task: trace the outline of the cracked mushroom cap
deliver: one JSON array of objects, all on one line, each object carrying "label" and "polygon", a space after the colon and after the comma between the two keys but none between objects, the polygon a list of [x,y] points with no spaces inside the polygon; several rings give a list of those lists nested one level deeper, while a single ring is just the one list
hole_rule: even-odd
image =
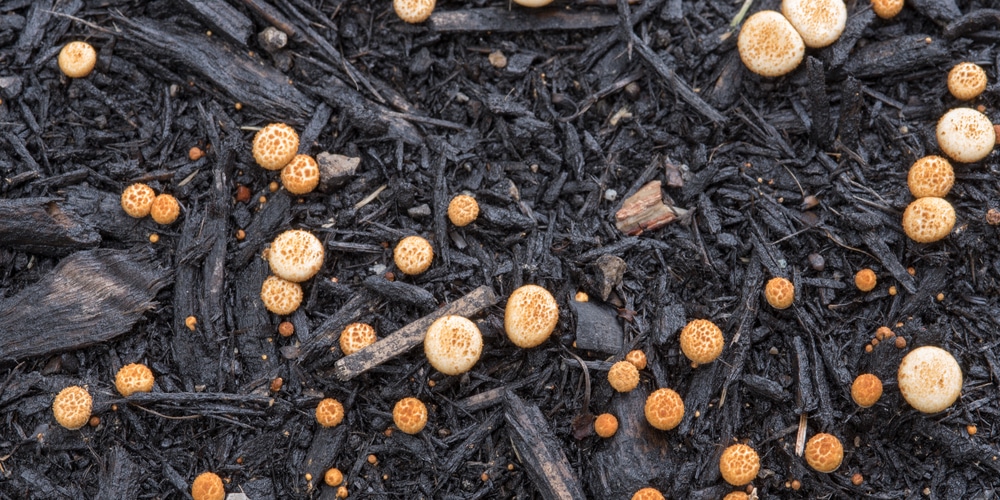
[{"label": "cracked mushroom cap", "polygon": [[645,403],[644,413],[648,423],[653,427],[660,430],[671,430],[679,425],[683,418],[684,412],[684,404],[682,398],[674,391],[668,388],[662,388],[655,391],[648,396]]},{"label": "cracked mushroom cap", "polygon": [[225,491],[223,482],[219,476],[212,472],[203,472],[195,478],[192,484],[192,496],[193,500],[224,500],[225,496]]},{"label": "cracked mushroom cap", "polygon": [[364,323],[357,322],[347,325],[342,331],[339,341],[340,347],[345,356],[350,355],[363,349],[376,342],[377,338],[376,331],[371,325]]},{"label": "cracked mushroom cap", "polygon": [[280,170],[296,156],[299,146],[299,136],[293,128],[283,123],[270,123],[257,132],[253,140],[252,152],[255,160],[260,166],[267,170]]},{"label": "cracked mushroom cap", "polygon": [[929,243],[938,241],[946,237],[951,231],[956,221],[956,212],[950,203],[942,198],[932,197],[922,197],[910,203],[904,212],[902,219],[902,224],[904,231],[909,238],[920,243]]},{"label": "cracked mushroom cap", "polygon": [[428,416],[428,412],[425,404],[417,398],[411,397],[406,397],[397,402],[394,406],[392,414],[395,425],[403,432],[411,435],[419,433],[427,424]]},{"label": "cracked mushroom cap", "polygon": [[742,486],[752,481],[756,478],[760,468],[760,461],[757,452],[752,448],[745,444],[735,444],[726,448],[720,457],[720,461],[719,466],[721,475],[726,482],[734,486]]},{"label": "cracked mushroom cap", "polygon": [[94,68],[96,64],[97,57],[95,49],[90,44],[80,41],[72,41],[63,46],[58,56],[58,65],[61,71],[67,76],[71,78],[83,78],[89,75]]},{"label": "cracked mushroom cap", "polygon": [[435,7],[436,0],[393,0],[393,7],[395,12],[399,18],[408,23],[414,24],[426,21],[432,13]]},{"label": "cracked mushroom cap", "polygon": [[801,63],[805,52],[805,45],[802,38],[789,21],[778,12],[766,10],[753,14],[744,22],[738,37],[737,46],[740,57],[747,68],[757,74],[767,77],[777,77],[791,72]]},{"label": "cracked mushroom cap", "polygon": [[724,340],[721,329],[711,321],[703,319],[696,319],[689,322],[682,330],[680,336],[680,347],[685,356],[694,363],[701,364],[709,363],[717,359],[723,350]]},{"label": "cracked mushroom cap", "polygon": [[273,240],[268,253],[268,259],[271,270],[274,274],[283,279],[294,282],[303,282],[313,277],[321,269],[324,259],[324,247],[318,238],[308,231],[294,229],[283,232]]},{"label": "cracked mushroom cap", "polygon": [[660,491],[654,488],[650,487],[646,487],[637,491],[631,498],[631,500],[664,500],[664,497]]},{"label": "cracked mushroom cap", "polygon": [[127,397],[137,392],[151,392],[154,384],[154,376],[150,369],[145,365],[140,363],[133,363],[124,366],[116,373],[115,382],[116,389],[122,396]]},{"label": "cracked mushroom cap", "polygon": [[987,88],[987,76],[983,68],[976,64],[971,62],[963,62],[954,66],[949,72],[947,80],[947,85],[950,92],[955,98],[963,101],[967,101],[977,97]]},{"label": "cracked mushroom cap", "polygon": [[512,343],[522,348],[531,348],[539,345],[545,341],[554,330],[559,318],[558,304],[552,295],[544,288],[536,285],[529,284],[520,287],[510,294],[505,308],[504,321],[505,332]]},{"label": "cracked mushroom cap", "polygon": [[749,496],[745,492],[741,491],[733,491],[726,495],[722,500],[749,500]]},{"label": "cracked mushroom cap", "polygon": [[822,473],[829,473],[834,471],[839,468],[843,460],[843,447],[839,439],[831,434],[823,433],[818,433],[808,440],[806,444],[804,456],[808,465],[815,470]]},{"label": "cracked mushroom cap", "polygon": [[904,399],[914,408],[923,413],[937,413],[951,406],[961,394],[963,376],[961,369],[954,357],[946,350],[932,346],[924,346],[913,350],[902,359],[897,374],[898,387]]},{"label": "cracked mushroom cap", "polygon": [[624,393],[629,392],[636,388],[639,382],[639,372],[635,365],[627,361],[618,361],[612,365],[608,373],[608,379],[611,386],[618,392]]},{"label": "cracked mushroom cap", "polygon": [[908,173],[907,182],[909,190],[915,198],[932,197],[943,198],[952,188],[955,178],[953,167],[946,158],[935,155],[930,155],[921,158],[913,163]]},{"label": "cracked mushroom cap", "polygon": [[266,309],[274,314],[283,315],[288,315],[295,311],[300,305],[303,298],[303,294],[301,286],[297,283],[285,280],[275,276],[270,276],[263,282],[261,290],[261,299]]},{"label": "cracked mushroom cap", "polygon": [[781,277],[774,277],[766,284],[764,292],[766,300],[773,308],[781,310],[786,309],[791,306],[794,300],[794,285],[788,279]]},{"label": "cracked mushroom cap", "polygon": [[125,188],[122,194],[120,203],[123,209],[130,217],[137,218],[143,218],[150,214],[156,195],[154,190],[146,184],[140,183],[134,183]]},{"label": "cracked mushroom cap", "polygon": [[871,5],[873,10],[877,16],[883,19],[889,19],[899,14],[904,6],[904,0],[871,0]]},{"label": "cracked mushroom cap", "polygon": [[324,427],[334,427],[338,425],[342,422],[345,415],[345,411],[343,405],[337,400],[333,398],[323,398],[316,407],[315,413],[316,419],[319,424]]},{"label": "cracked mushroom cap", "polygon": [[287,164],[281,170],[280,176],[282,184],[289,193],[300,195],[310,193],[319,185],[320,179],[320,169],[315,159],[308,155],[298,154]]},{"label": "cracked mushroom cap", "polygon": [[881,381],[876,375],[869,373],[858,375],[852,384],[851,391],[852,398],[857,405],[863,408],[868,408],[877,403],[883,392],[883,386]]},{"label": "cracked mushroom cap", "polygon": [[480,358],[483,346],[482,335],[475,323],[465,317],[454,315],[446,315],[436,320],[428,327],[424,340],[424,349],[426,357],[431,365],[437,370],[447,375],[458,375],[469,371]]},{"label": "cracked mushroom cap", "polygon": [[335,487],[340,485],[343,481],[343,474],[338,468],[332,467],[328,469],[324,475],[324,481],[328,486]]},{"label": "cracked mushroom cap", "polygon": [[399,241],[396,246],[393,253],[394,264],[406,275],[418,275],[426,271],[432,263],[434,255],[433,247],[428,240],[416,235],[406,237]]},{"label": "cracked mushroom cap", "polygon": [[152,219],[159,224],[164,225],[172,224],[179,217],[180,211],[180,207],[179,203],[175,197],[169,194],[164,194],[157,195],[154,200],[149,213]]},{"label": "cracked mushroom cap", "polygon": [[459,227],[463,227],[473,222],[477,219],[479,212],[479,207],[477,201],[471,196],[462,194],[454,197],[450,202],[447,211],[448,216],[453,225]]},{"label": "cracked mushroom cap", "polygon": [[969,163],[981,160],[990,154],[994,148],[996,141],[996,132],[989,118],[981,112],[968,108],[956,108],[948,111],[939,119],[936,129],[936,135],[940,149],[949,157],[958,162]]},{"label": "cracked mushroom cap", "polygon": [[600,415],[595,419],[594,424],[595,433],[600,437],[606,439],[612,437],[617,431],[619,425],[616,417],[608,412]]},{"label": "cracked mushroom cap", "polygon": [[847,9],[843,0],[783,0],[781,6],[782,13],[800,35],[806,46],[812,48],[821,48],[830,45],[840,37],[846,27],[847,15]]},{"label": "cracked mushroom cap", "polygon": [[77,430],[84,426],[90,419],[92,408],[92,398],[87,390],[82,387],[73,385],[65,388],[60,391],[55,398],[52,405],[53,413],[56,420],[60,425],[69,430]]}]

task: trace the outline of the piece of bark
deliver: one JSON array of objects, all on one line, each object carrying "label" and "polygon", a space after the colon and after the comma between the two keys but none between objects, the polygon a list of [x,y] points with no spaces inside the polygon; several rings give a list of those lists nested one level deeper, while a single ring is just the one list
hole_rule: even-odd
[{"label": "piece of bark", "polygon": [[244,46],[253,32],[253,24],[251,20],[223,0],[180,0],[180,3],[216,32],[224,34]]},{"label": "piece of bark", "polygon": [[139,467],[129,456],[125,449],[116,445],[104,456],[100,485],[96,500],[116,500],[126,498],[139,498],[139,482],[142,472]]},{"label": "piece of bark", "polygon": [[964,15],[948,24],[944,29],[943,33],[946,38],[953,39],[974,32],[1000,26],[1000,10],[996,9],[978,9]]},{"label": "piece of bark", "polygon": [[333,154],[325,151],[318,154],[316,159],[320,169],[320,191],[325,192],[343,185],[354,176],[362,158],[358,157],[350,157],[338,154]]},{"label": "piece of bark", "polygon": [[668,482],[677,469],[676,454],[671,453],[666,433],[651,427],[643,416],[645,402],[648,393],[642,386],[635,390],[613,397],[611,413],[619,416],[619,430],[594,451],[593,469],[584,476],[595,498],[629,498],[634,492],[656,480]]},{"label": "piece of bark", "polygon": [[593,265],[595,272],[595,283],[602,301],[606,301],[615,287],[621,284],[627,266],[624,260],[616,255],[606,254],[598,258]]},{"label": "piece of bark", "polygon": [[72,211],[65,209],[62,203],[52,198],[23,198],[12,200],[0,200],[0,247],[8,247],[26,252],[54,256],[66,255],[74,251],[99,246],[102,237],[92,225]]},{"label": "piece of bark", "polygon": [[430,17],[429,24],[437,32],[518,32],[548,30],[574,30],[603,28],[613,26],[619,21],[616,15],[589,10],[577,10],[569,11],[557,8],[543,9],[478,8],[436,12]]},{"label": "piece of bark", "polygon": [[491,307],[497,303],[497,298],[492,289],[486,286],[481,286],[459,299],[424,316],[371,345],[349,356],[343,357],[335,363],[335,374],[341,381],[347,381],[409,350],[422,342],[427,329],[433,321],[445,315],[474,316],[484,309]]},{"label": "piece of bark", "polygon": [[686,214],[687,210],[676,207],[669,206],[663,203],[661,187],[661,181],[657,180],[648,183],[641,188],[636,193],[624,200],[622,208],[617,211],[615,218],[616,227],[624,233],[634,237],[646,231],[655,230]]},{"label": "piece of bark", "polygon": [[307,480],[305,492],[310,493],[317,488],[328,488],[323,485],[325,471],[337,464],[336,459],[349,432],[347,426],[338,426],[334,428],[318,428],[314,434],[310,446],[302,463],[300,472],[311,479]]},{"label": "piece of bark", "polygon": [[505,417],[513,447],[524,464],[526,472],[543,498],[547,500],[569,500],[585,498],[582,485],[571,467],[561,447],[547,423],[548,421],[537,406],[527,404],[512,392],[508,391],[505,397]]},{"label": "piece of bark", "polygon": [[153,308],[155,294],[168,283],[169,272],[153,265],[149,256],[126,251],[99,249],[79,252],[66,258],[58,264],[54,270],[40,281],[23,289],[20,293],[0,303],[0,331],[5,332],[0,338],[0,359],[12,360],[45,355],[84,347],[107,341],[127,332],[145,311]]},{"label": "piece of bark", "polygon": [[390,281],[381,276],[373,275],[365,279],[361,284],[367,289],[386,299],[399,303],[407,304],[416,306],[424,311],[430,310],[436,306],[437,302],[433,294],[426,290],[418,286],[401,281]]},{"label": "piece of bark", "polygon": [[592,301],[582,302],[570,300],[569,305],[576,319],[576,347],[583,350],[594,351],[605,353],[617,353],[621,350],[624,343],[624,333],[622,327],[617,318],[617,312],[609,306]]},{"label": "piece of bark", "polygon": [[317,95],[330,105],[340,110],[343,116],[348,119],[350,124],[370,135],[399,139],[409,144],[417,145],[423,143],[423,137],[416,127],[385,106],[367,100],[361,93],[337,79],[331,78],[324,86],[311,89]]},{"label": "piece of bark", "polygon": [[922,68],[936,68],[948,62],[951,56],[947,43],[924,34],[913,34],[868,44],[855,50],[843,65],[847,73],[859,79],[876,78],[884,78],[888,76],[910,74]]}]

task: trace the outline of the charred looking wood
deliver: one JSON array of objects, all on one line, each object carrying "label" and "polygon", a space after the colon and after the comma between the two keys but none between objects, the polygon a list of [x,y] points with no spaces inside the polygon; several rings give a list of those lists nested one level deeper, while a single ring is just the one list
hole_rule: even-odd
[{"label": "charred looking wood", "polygon": [[198,18],[217,32],[224,34],[242,45],[246,44],[253,32],[253,23],[239,11],[223,0],[180,0],[180,4],[196,14]]},{"label": "charred looking wood", "polygon": [[96,247],[101,241],[101,236],[94,227],[71,210],[66,210],[63,203],[51,198],[24,198],[13,200],[0,200],[0,246],[43,255],[62,256],[77,250]]},{"label": "charred looking wood", "polygon": [[432,309],[436,306],[437,302],[432,293],[418,286],[400,281],[390,281],[380,276],[373,275],[365,279],[362,284],[367,289],[386,299],[416,306],[425,311]]},{"label": "charred looking wood", "polygon": [[924,34],[916,34],[902,36],[889,40],[871,43],[855,50],[845,64],[844,69],[852,76],[861,79],[882,78],[910,73],[922,68],[939,67],[949,61],[952,56],[946,43]]},{"label": "charred looking wood", "polygon": [[814,394],[808,350],[801,337],[797,336],[792,338],[793,354],[793,359],[795,370],[795,377],[797,384],[796,402],[801,412],[806,413],[814,411],[818,404]]},{"label": "charred looking wood", "polygon": [[946,26],[943,33],[946,38],[953,39],[959,37],[978,31],[991,28],[995,28],[1000,25],[1000,10],[994,9],[979,9],[974,11],[970,12],[959,18],[954,20]]},{"label": "charred looking wood", "polygon": [[830,147],[833,137],[833,129],[831,121],[829,97],[827,93],[826,76],[823,63],[810,55],[806,60],[808,84],[807,90],[811,123],[810,132],[811,139],[824,148]]},{"label": "charred looking wood", "polygon": [[481,8],[435,12],[430,19],[431,26],[438,32],[478,32],[482,31],[499,32],[518,32],[548,30],[573,30],[603,28],[616,25],[617,19],[616,15],[588,10],[579,10],[569,11],[557,9],[536,10],[496,8]]},{"label": "charred looking wood", "polygon": [[506,403],[505,418],[508,425],[509,434],[515,449],[525,464],[526,470],[534,485],[546,500],[568,500],[585,498],[582,485],[572,469],[561,447],[547,424],[548,420],[537,406],[527,404],[512,392],[507,392],[505,399]]}]

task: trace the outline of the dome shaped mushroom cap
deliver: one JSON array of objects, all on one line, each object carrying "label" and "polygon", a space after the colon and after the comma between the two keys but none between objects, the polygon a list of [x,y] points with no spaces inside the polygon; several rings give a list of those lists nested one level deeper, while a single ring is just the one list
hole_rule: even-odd
[{"label": "dome shaped mushroom cap", "polygon": [[996,132],[989,118],[981,112],[968,108],[956,108],[948,111],[939,119],[936,129],[936,135],[940,149],[949,157],[958,162],[969,163],[981,160],[990,154],[994,148],[996,141]]},{"label": "dome shaped mushroom cap", "polygon": [[345,355],[350,355],[363,349],[376,342],[377,338],[375,328],[368,324],[356,322],[348,325],[342,330],[339,341],[340,348]]},{"label": "dome shaped mushroom cap", "polygon": [[283,123],[273,123],[267,125],[257,132],[253,140],[252,153],[258,165],[267,170],[280,170],[294,158],[298,151],[299,145],[299,136],[293,128]]},{"label": "dome shaped mushroom cap", "polygon": [[298,154],[287,164],[281,170],[280,176],[282,184],[289,193],[300,195],[310,193],[319,185],[320,179],[320,169],[315,159],[308,155]]},{"label": "dome shaped mushroom cap", "polygon": [[400,271],[407,275],[418,275],[426,271],[432,264],[434,255],[433,246],[425,238],[414,235],[405,237],[398,242],[393,252],[393,259],[395,264]]},{"label": "dome shaped mushroom cap", "polygon": [[52,405],[53,413],[56,420],[60,425],[69,430],[77,430],[84,426],[90,419],[92,408],[92,398],[89,393],[85,388],[76,385],[66,387],[59,392],[55,398]]},{"label": "dome shaped mushroom cap", "polygon": [[139,363],[133,363],[124,366],[116,373],[115,382],[116,388],[121,395],[127,397],[137,392],[151,392],[154,384],[154,376],[152,372],[146,365]]},{"label": "dome shaped mushroom cap", "polygon": [[528,284],[516,289],[509,297],[505,308],[504,321],[505,331],[510,341],[521,348],[529,348],[537,346],[544,342],[553,332],[558,321],[559,315],[558,305],[554,297],[544,288],[537,285]]},{"label": "dome shaped mushroom cap", "polygon": [[909,190],[915,198],[930,197],[943,198],[952,188],[955,178],[954,170],[951,164],[946,158],[935,155],[929,155],[916,160],[912,165],[908,173],[907,182]]},{"label": "dome shaped mushroom cap", "polygon": [[192,496],[193,500],[223,500],[225,497],[225,491],[222,479],[216,474],[212,472],[203,472],[195,478],[192,484]]},{"label": "dome shaped mushroom cap", "polygon": [[525,7],[534,8],[542,7],[550,4],[554,0],[514,0],[514,3]]},{"label": "dome shaped mushroom cap", "polygon": [[711,321],[703,319],[696,319],[689,322],[682,330],[680,336],[680,346],[683,353],[688,359],[697,364],[708,364],[718,358],[724,348],[724,339],[721,329]]},{"label": "dome shaped mushroom cap", "polygon": [[766,300],[773,308],[781,310],[786,309],[791,306],[794,300],[794,285],[787,279],[783,277],[774,277],[766,283],[764,292]]},{"label": "dome shaped mushroom cap", "polygon": [[752,481],[756,478],[760,468],[760,461],[757,452],[751,447],[745,444],[735,444],[726,448],[720,457],[720,472],[724,480],[728,483],[734,486],[742,486]]},{"label": "dome shaped mushroom cap", "polygon": [[400,19],[408,23],[414,24],[426,21],[430,16],[435,8],[436,0],[393,0],[393,7],[395,12]]},{"label": "dome shaped mushroom cap", "polygon": [[685,410],[683,400],[678,393],[668,388],[660,388],[649,395],[646,400],[644,408],[644,412],[647,422],[653,427],[660,430],[671,430],[677,427],[681,422],[683,418]]},{"label": "dome shaped mushroom cap", "polygon": [[276,276],[270,276],[263,283],[261,289],[261,299],[266,309],[274,314],[283,315],[287,315],[297,310],[300,305],[303,298],[303,292],[301,286],[297,283],[282,279]]},{"label": "dome shaped mushroom cap", "polygon": [[394,424],[403,432],[411,435],[419,433],[426,425],[428,418],[428,412],[425,404],[417,398],[411,397],[407,397],[402,399],[395,404],[392,412]]},{"label": "dome shaped mushroom cap", "polygon": [[889,19],[899,14],[903,8],[904,0],[871,0],[872,7],[877,16],[883,19]]},{"label": "dome shaped mushroom cap", "polygon": [[777,77],[792,72],[801,62],[805,53],[805,45],[802,38],[789,21],[779,13],[774,11],[760,11],[749,17],[744,23],[738,37],[737,46],[742,62],[754,73],[767,77]]},{"label": "dome shaped mushroom cap", "polygon": [[914,408],[923,413],[937,413],[951,406],[961,394],[963,376],[961,369],[954,357],[946,350],[932,346],[924,346],[913,350],[902,359],[897,374],[898,387],[904,399]]},{"label": "dome shaped mushroom cap", "polygon": [[847,15],[847,9],[843,0],[783,0],[781,6],[782,13],[800,35],[805,45],[811,48],[821,48],[830,45],[840,37],[846,27]]},{"label": "dome shaped mushroom cap", "polygon": [[843,460],[843,448],[842,444],[838,438],[830,434],[824,433],[818,433],[807,441],[804,454],[807,464],[816,471],[823,473],[829,473],[838,469]]},{"label": "dome shaped mushroom cap", "polygon": [[58,65],[61,71],[67,76],[71,78],[83,78],[89,75],[96,65],[97,55],[95,49],[88,43],[81,41],[72,41],[63,46],[57,58]]},{"label": "dome shaped mushroom cap", "polygon": [[123,191],[120,202],[123,209],[130,217],[137,218],[143,218],[150,214],[156,195],[154,189],[143,183],[134,183],[125,188]]},{"label": "dome shaped mushroom cap", "polygon": [[629,392],[636,388],[639,382],[639,372],[635,365],[628,361],[618,361],[612,365],[608,373],[608,380],[613,389],[622,393]]},{"label": "dome shaped mushroom cap", "polygon": [[947,85],[950,92],[956,99],[965,101],[973,99],[979,96],[987,88],[987,76],[983,68],[976,64],[971,62],[963,62],[954,66],[949,72],[947,81]]},{"label": "dome shaped mushroom cap", "polygon": [[946,237],[951,231],[956,221],[956,212],[950,203],[942,198],[930,197],[924,197],[911,202],[904,212],[902,219],[902,224],[904,231],[909,238],[920,243],[929,243],[938,241]]},{"label": "dome shaped mushroom cap", "polygon": [[455,315],[448,315],[437,319],[428,328],[424,340],[424,350],[429,363],[437,370],[447,375],[458,375],[469,371],[480,358],[483,346],[482,335],[476,324],[467,318]]},{"label": "dome shaped mushroom cap", "polygon": [[317,237],[307,231],[294,229],[283,232],[272,242],[268,255],[269,264],[273,273],[283,279],[297,283],[305,281],[311,278],[321,269],[324,259],[324,246]]}]

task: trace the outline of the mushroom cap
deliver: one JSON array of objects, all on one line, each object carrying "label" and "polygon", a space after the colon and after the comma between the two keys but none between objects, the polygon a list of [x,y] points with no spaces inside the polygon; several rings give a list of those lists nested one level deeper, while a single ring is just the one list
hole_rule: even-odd
[{"label": "mushroom cap", "polygon": [[212,472],[203,472],[196,477],[192,484],[192,496],[193,500],[224,500],[225,496],[225,491],[223,482],[219,476]]},{"label": "mushroom cap", "polygon": [[619,426],[617,418],[613,415],[609,413],[605,413],[600,415],[595,419],[594,424],[595,433],[602,438],[610,438],[615,434]]},{"label": "mushroom cap", "polygon": [[631,498],[631,500],[664,500],[664,497],[660,491],[654,488],[650,487],[646,487],[637,491]]},{"label": "mushroom cap", "polygon": [[431,365],[440,372],[449,375],[458,375],[469,371],[480,358],[483,346],[482,335],[475,323],[465,317],[454,315],[446,315],[436,320],[428,327],[424,340],[424,349],[426,357]]},{"label": "mushroom cap", "polygon": [[154,221],[162,225],[169,225],[176,221],[180,214],[180,207],[179,203],[175,197],[169,194],[163,194],[157,195],[151,206],[149,214]]},{"label": "mushroom cap", "polygon": [[406,397],[397,402],[394,407],[392,414],[394,423],[402,432],[413,435],[421,431],[426,425],[428,418],[428,412],[425,404],[417,398],[411,397]]},{"label": "mushroom cap", "polygon": [[983,68],[976,64],[971,62],[963,62],[954,66],[948,73],[947,84],[950,93],[957,99],[965,101],[973,99],[979,96],[987,88],[987,76]]},{"label": "mushroom cap", "polygon": [[784,75],[795,69],[802,61],[805,51],[805,45],[802,38],[789,21],[778,12],[766,10],[751,15],[744,23],[738,36],[737,47],[741,59],[748,69],[757,74],[767,77],[775,77]]},{"label": "mushroom cap", "polygon": [[855,276],[855,284],[858,289],[863,292],[868,292],[874,289],[877,283],[877,275],[869,268],[865,268],[858,271]]},{"label": "mushroom cap", "polygon": [[955,210],[949,202],[941,198],[933,197],[924,197],[911,202],[903,213],[902,224],[904,231],[909,238],[920,243],[929,243],[938,241],[944,238],[951,232],[956,220]]},{"label": "mushroom cap", "polygon": [[962,371],[954,357],[946,350],[932,346],[924,346],[913,350],[902,359],[897,374],[898,387],[904,399],[913,407],[922,413],[937,413],[951,406],[960,395],[962,386]]},{"label": "mushroom cap", "polygon": [[839,439],[835,436],[825,433],[817,433],[807,441],[804,454],[807,464],[816,471],[823,473],[829,473],[834,471],[839,468],[843,460],[843,447]]},{"label": "mushroom cap", "polygon": [[128,215],[134,218],[142,218],[149,215],[156,196],[155,191],[147,185],[142,183],[134,183],[125,188],[123,191],[120,202],[123,209]]},{"label": "mushroom cap", "polygon": [[342,330],[339,340],[340,347],[344,355],[350,355],[376,342],[377,338],[375,329],[371,325],[364,323],[356,322],[348,325]]},{"label": "mushroom cap", "polygon": [[316,407],[315,413],[316,419],[319,424],[324,427],[335,427],[341,423],[345,415],[344,407],[339,401],[333,398],[323,398]]},{"label": "mushroom cap", "polygon": [[338,468],[332,467],[326,471],[324,475],[324,481],[328,486],[335,487],[340,485],[343,481],[343,474]]},{"label": "mushroom cap", "polygon": [[952,188],[955,178],[954,170],[951,164],[946,158],[935,155],[929,155],[916,160],[912,165],[908,173],[907,182],[910,192],[915,198],[930,197],[943,198]]},{"label": "mushroom cap", "polygon": [[760,468],[760,461],[757,452],[752,448],[745,444],[733,444],[725,449],[720,457],[719,467],[721,475],[726,482],[734,486],[742,486],[750,482],[756,478]]},{"label": "mushroom cap", "polygon": [[436,0],[393,0],[393,7],[395,12],[399,18],[408,23],[414,24],[423,22],[429,18],[435,7]]},{"label": "mushroom cap", "polygon": [[407,236],[399,241],[396,246],[393,253],[394,264],[406,275],[418,275],[426,271],[430,266],[433,260],[434,254],[432,245],[425,239],[419,236]]},{"label": "mushroom cap", "polygon": [[453,225],[459,227],[463,227],[471,223],[477,219],[479,212],[479,207],[477,201],[471,196],[462,194],[454,197],[450,202],[447,211],[448,216]]},{"label": "mushroom cap", "polygon": [[902,9],[904,4],[904,0],[871,0],[871,5],[877,16],[883,19],[888,19],[897,16]]},{"label": "mushroom cap", "polygon": [[741,491],[734,491],[727,494],[722,500],[748,500],[749,496],[745,492]]},{"label": "mushroom cap", "polygon": [[324,248],[322,242],[310,232],[304,230],[292,229],[284,232],[274,239],[268,253],[268,260],[272,272],[279,277],[292,282],[303,282],[313,277],[321,269],[324,259]]},{"label": "mushroom cap", "polygon": [[72,41],[63,46],[58,56],[58,65],[61,71],[67,76],[71,78],[82,78],[88,76],[94,68],[96,64],[97,56],[95,49],[88,43],[81,41]]},{"label": "mushroom cap", "polygon": [[610,385],[618,392],[629,392],[636,388],[639,382],[639,376],[638,369],[631,363],[627,361],[618,361],[612,365],[607,375]]},{"label": "mushroom cap", "polygon": [[270,276],[263,283],[261,289],[261,299],[266,309],[274,314],[283,315],[288,315],[295,311],[300,306],[303,296],[302,287],[297,283],[288,281],[276,276]]},{"label": "mushroom cap", "polygon": [[670,430],[678,426],[683,419],[684,411],[684,404],[682,399],[678,393],[668,388],[662,388],[655,391],[648,396],[645,402],[644,413],[648,423],[653,427],[660,430]]},{"label": "mushroom cap", "polygon": [[299,145],[299,136],[293,128],[283,123],[270,123],[257,132],[253,140],[252,152],[257,164],[267,170],[280,170],[294,158],[298,151]]},{"label": "mushroom cap", "polygon": [[701,364],[709,363],[717,359],[723,350],[724,340],[721,329],[711,321],[703,319],[696,319],[689,322],[682,330],[680,336],[680,347],[685,356],[694,363]]},{"label": "mushroom cap", "polygon": [[152,391],[154,380],[154,376],[150,369],[145,365],[140,363],[134,363],[123,366],[116,374],[115,383],[116,388],[122,396],[127,397],[136,392],[148,392]]},{"label": "mushroom cap", "polygon": [[526,7],[533,8],[542,7],[552,3],[553,0],[514,0],[514,3]]},{"label": "mushroom cap", "polygon": [[856,377],[851,387],[851,394],[852,398],[857,405],[863,408],[868,408],[877,403],[883,392],[883,386],[881,380],[873,374],[867,373]]},{"label": "mushroom cap", "polygon": [[821,48],[830,45],[840,37],[846,27],[847,15],[847,9],[843,0],[783,0],[781,4],[782,13],[801,36],[805,45],[811,48]]},{"label": "mushroom cap", "polygon": [[559,318],[558,304],[552,295],[544,287],[530,284],[522,286],[511,293],[506,304],[504,316],[504,326],[507,336],[511,342],[522,348],[529,348],[537,346],[544,342],[554,330]]},{"label": "mushroom cap", "polygon": [[786,309],[792,305],[794,298],[794,285],[788,279],[781,277],[774,277],[766,284],[764,292],[766,300],[773,308],[781,310]]},{"label": "mushroom cap", "polygon": [[84,426],[90,419],[92,407],[92,398],[87,390],[82,387],[73,385],[62,389],[56,396],[52,405],[53,413],[56,420],[63,427],[70,430],[77,430]]},{"label": "mushroom cap", "polygon": [[282,184],[289,193],[300,195],[312,192],[318,185],[320,181],[320,169],[315,159],[308,155],[296,154],[281,170],[280,176]]},{"label": "mushroom cap", "polygon": [[996,141],[996,132],[989,118],[979,111],[968,108],[956,108],[948,111],[939,119],[936,129],[936,135],[940,149],[950,158],[959,162],[969,163],[978,161],[989,155],[994,148]]},{"label": "mushroom cap", "polygon": [[642,370],[646,368],[647,364],[647,360],[646,356],[643,351],[639,350],[632,350],[626,355],[625,360],[634,365],[638,370]]}]

